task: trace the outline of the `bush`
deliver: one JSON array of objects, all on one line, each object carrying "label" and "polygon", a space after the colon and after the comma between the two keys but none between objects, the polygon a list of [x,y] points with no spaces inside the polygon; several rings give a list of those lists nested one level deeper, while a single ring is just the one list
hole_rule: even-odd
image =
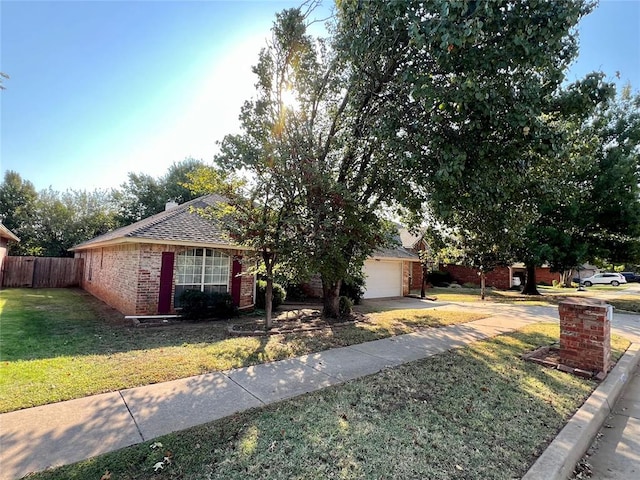
[{"label": "bush", "polygon": [[428,282],[437,287],[448,287],[450,283],[452,283],[453,279],[450,272],[446,272],[434,270],[428,274],[427,279]]},{"label": "bush", "polygon": [[179,295],[179,301],[182,306],[181,309],[182,315],[186,318],[194,320],[200,320],[210,318],[223,318],[237,315],[237,308],[233,303],[232,296],[228,293],[217,293],[219,292],[208,293],[197,290],[186,290]]},{"label": "bush", "polygon": [[[282,304],[286,298],[286,292],[284,288],[278,283],[273,283],[272,309],[275,310]],[[256,299],[256,308],[265,309],[266,305],[266,288],[267,282],[264,280],[257,280]]]},{"label": "bush", "polygon": [[339,296],[339,313],[340,317],[347,317],[351,315],[353,311],[353,301],[349,297],[345,296]]},{"label": "bush", "polygon": [[302,301],[306,299],[307,297],[305,290],[301,284],[297,284],[289,283],[286,287],[286,298],[291,300]]},{"label": "bush", "polygon": [[358,277],[353,277],[342,282],[340,290],[340,296],[348,297],[354,305],[359,305],[364,294],[365,278],[360,276]]},{"label": "bush", "polygon": [[465,288],[475,289],[479,287],[479,285],[469,282],[467,282],[463,284],[462,287]]}]

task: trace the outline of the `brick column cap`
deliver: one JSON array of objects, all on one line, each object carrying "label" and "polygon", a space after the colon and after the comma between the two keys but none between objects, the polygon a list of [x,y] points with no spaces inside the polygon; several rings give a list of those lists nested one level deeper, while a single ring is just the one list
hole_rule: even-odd
[{"label": "brick column cap", "polygon": [[559,306],[576,307],[574,306],[595,307],[600,307],[605,308],[609,306],[604,300],[595,299],[591,298],[581,298],[569,297],[559,302]]}]

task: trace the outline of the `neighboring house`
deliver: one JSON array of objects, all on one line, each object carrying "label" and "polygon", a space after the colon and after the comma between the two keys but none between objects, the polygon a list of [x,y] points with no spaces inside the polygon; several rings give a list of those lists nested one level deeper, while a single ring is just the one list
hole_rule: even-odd
[{"label": "neighboring house", "polygon": [[[489,286],[505,290],[515,286],[524,285],[526,277],[526,267],[522,264],[515,264],[509,267],[498,267],[486,273],[486,286]],[[480,280],[479,271],[473,268],[459,265],[441,265],[439,269],[450,273],[454,281],[462,285],[466,283],[480,285]],[[536,282],[541,283],[552,284],[554,280],[560,281],[560,274],[551,272],[549,267],[536,267]]]},{"label": "neighboring house", "polygon": [[242,309],[248,309],[254,307],[255,289],[255,275],[248,273],[250,265],[244,260],[248,252],[230,242],[225,236],[219,226],[192,211],[192,207],[203,208],[224,201],[223,197],[214,194],[201,197],[181,205],[169,202],[165,211],[130,225],[105,234],[71,248],[76,257],[84,258],[84,270],[82,288],[126,315],[146,315],[175,313],[179,305],[180,294],[185,290],[194,289],[210,292],[230,292],[235,305]]},{"label": "neighboring house", "polygon": [[384,248],[376,250],[365,262],[363,267],[363,271],[365,279],[365,290],[363,298],[374,298],[393,297],[409,295],[411,288],[411,281],[413,266],[416,262],[419,264],[419,259],[417,254],[403,247],[398,247],[394,248]]},{"label": "neighboring house", "polygon": [[[424,239],[424,232],[416,235],[406,229],[402,228],[399,231],[400,239],[403,247],[412,253],[416,254],[416,258],[411,262],[409,274],[409,281],[410,289],[422,289],[423,266],[418,256],[421,251],[431,252],[431,251]],[[428,271],[432,270],[434,265],[432,260],[429,260],[427,267]]]},{"label": "neighboring house", "polygon": [[4,275],[4,259],[7,255],[8,246],[8,242],[11,241],[19,242],[20,240],[18,237],[1,223],[0,224],[0,285],[1,287]]},{"label": "neighboring house", "polygon": [[[416,254],[403,247],[385,248],[376,250],[365,262],[363,266],[363,272],[366,284],[363,298],[378,298],[393,297],[409,295],[411,288],[410,278],[413,264],[419,260]],[[319,273],[312,276],[310,280],[300,285],[301,288],[308,297],[320,299],[323,295],[322,283]]]}]

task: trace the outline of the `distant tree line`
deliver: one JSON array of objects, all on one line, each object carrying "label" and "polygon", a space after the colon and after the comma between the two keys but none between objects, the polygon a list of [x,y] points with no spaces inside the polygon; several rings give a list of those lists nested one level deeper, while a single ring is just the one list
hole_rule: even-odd
[{"label": "distant tree line", "polygon": [[191,200],[196,196],[182,184],[186,182],[188,173],[207,167],[202,160],[188,158],[170,166],[165,174],[157,178],[147,174],[130,172],[127,181],[118,188],[89,191],[85,190],[56,191],[51,187],[37,192],[32,182],[13,171],[6,171],[0,187],[0,219],[4,225],[18,236],[22,241],[9,243],[9,255],[58,256],[74,256],[68,250],[73,246],[119,227],[125,226],[164,210],[167,201],[172,200],[181,203]]}]

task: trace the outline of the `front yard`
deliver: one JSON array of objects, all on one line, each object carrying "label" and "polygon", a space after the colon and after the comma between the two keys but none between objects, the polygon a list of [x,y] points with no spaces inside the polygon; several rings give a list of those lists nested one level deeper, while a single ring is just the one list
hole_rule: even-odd
[{"label": "front yard", "polygon": [[[433,479],[499,479],[520,478],[594,389],[595,382],[520,360],[523,353],[558,340],[558,325],[532,325],[526,329],[408,364],[290,400],[245,412],[72,465],[30,476],[30,480],[113,479],[286,479],[327,478],[360,479],[424,478]],[[619,356],[628,343],[615,338],[615,356]]]},{"label": "front yard", "polygon": [[[228,338],[227,333],[228,322],[185,323],[156,328],[134,328],[124,324],[122,316],[81,290],[67,289],[10,289],[0,291],[0,413],[110,391],[177,379],[205,373],[293,357],[338,346],[345,346],[413,331],[418,328],[466,322],[482,318],[487,314],[422,310],[399,310],[369,314],[367,321],[340,327],[332,327],[307,333],[294,333],[264,337]],[[249,322],[256,319],[247,317],[235,320]]]}]

